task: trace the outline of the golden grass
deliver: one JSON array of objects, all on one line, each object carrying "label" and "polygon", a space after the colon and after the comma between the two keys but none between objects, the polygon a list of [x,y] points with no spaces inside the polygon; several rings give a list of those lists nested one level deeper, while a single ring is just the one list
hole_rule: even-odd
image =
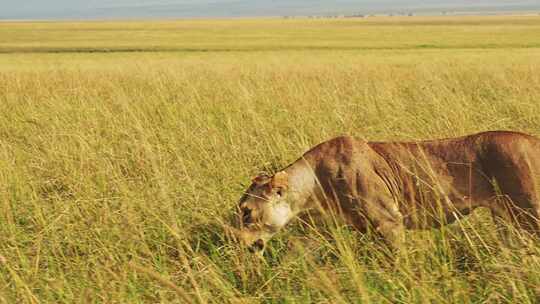
[{"label": "golden grass", "polygon": [[[144,302],[277,303],[291,302],[474,303],[486,302],[538,303],[540,295],[540,243],[516,236],[517,247],[500,244],[488,215],[479,213],[462,222],[438,230],[409,233],[406,257],[398,259],[388,258],[383,245],[370,235],[360,235],[345,227],[306,228],[295,225],[275,238],[262,261],[237,247],[222,233],[220,224],[229,220],[233,207],[254,172],[285,166],[314,144],[341,133],[376,140],[417,139],[456,136],[483,130],[510,129],[540,135],[540,78],[539,19],[535,17],[452,18],[333,20],[204,20],[160,22],[3,23],[0,38],[0,53],[0,154],[0,302]],[[85,53],[90,49],[119,51],[115,53]],[[127,49],[146,52],[118,52]]]},{"label": "golden grass", "polygon": [[350,19],[264,19],[212,20],[105,22],[31,22],[1,23],[4,29],[0,43],[0,52],[63,52],[86,51],[104,52],[125,51],[206,51],[265,50],[305,50],[346,49],[359,50],[365,49],[472,48],[523,48],[540,46],[540,21],[538,16],[516,16],[512,17],[489,16],[485,17],[406,17]]}]

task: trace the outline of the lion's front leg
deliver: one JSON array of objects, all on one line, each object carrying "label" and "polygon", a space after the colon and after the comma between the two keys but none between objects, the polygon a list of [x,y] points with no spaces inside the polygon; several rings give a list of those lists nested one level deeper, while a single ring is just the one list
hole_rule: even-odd
[{"label": "lion's front leg", "polygon": [[399,250],[404,247],[405,241],[405,229],[402,223],[398,223],[393,221],[391,222],[387,222],[379,224],[376,228],[377,232],[383,237],[388,246],[390,246],[394,250]]},{"label": "lion's front leg", "polygon": [[356,172],[351,177],[353,187],[352,192],[356,199],[359,210],[376,232],[382,236],[387,244],[394,249],[402,248],[405,241],[405,228],[403,216],[399,209],[399,204],[392,192],[396,183],[392,182],[394,177],[392,172],[385,161],[377,153],[368,153],[369,162],[359,161]]},{"label": "lion's front leg", "polygon": [[382,197],[379,196],[373,197],[364,201],[365,207],[365,215],[373,226],[376,232],[382,236],[384,240],[392,249],[397,250],[403,247],[405,240],[405,227],[403,221],[403,217],[395,205],[395,202],[389,197]]}]

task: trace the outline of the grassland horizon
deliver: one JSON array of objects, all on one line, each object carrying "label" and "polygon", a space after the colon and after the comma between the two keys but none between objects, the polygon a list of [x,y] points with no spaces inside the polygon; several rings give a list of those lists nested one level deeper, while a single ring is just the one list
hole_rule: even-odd
[{"label": "grassland horizon", "polygon": [[337,222],[319,227],[294,224],[274,238],[262,260],[240,248],[223,233],[222,224],[230,221],[234,207],[252,176],[262,170],[274,171],[287,165],[312,146],[334,136],[345,134],[376,141],[429,139],[458,136],[488,130],[514,130],[540,136],[540,16],[491,16],[487,17],[429,17],[346,19],[267,19],[118,22],[47,22],[1,23],[0,42],[0,198],[0,303],[145,303],[149,302],[206,303],[538,303],[540,296],[540,242],[514,233],[514,246],[501,243],[490,217],[481,211],[460,222],[442,228],[407,233],[407,255],[398,259],[387,256],[384,245],[371,234],[363,235]]}]

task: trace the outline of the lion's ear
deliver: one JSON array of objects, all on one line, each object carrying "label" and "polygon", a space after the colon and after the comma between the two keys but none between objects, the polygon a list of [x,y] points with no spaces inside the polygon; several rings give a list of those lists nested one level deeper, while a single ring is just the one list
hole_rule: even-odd
[{"label": "lion's ear", "polygon": [[282,171],[281,171],[277,173],[272,177],[271,184],[272,188],[282,188],[286,189],[288,186],[288,175],[286,172]]},{"label": "lion's ear", "polygon": [[262,185],[267,183],[270,181],[270,177],[267,173],[263,172],[261,173],[253,178],[252,177],[252,182],[258,185]]}]

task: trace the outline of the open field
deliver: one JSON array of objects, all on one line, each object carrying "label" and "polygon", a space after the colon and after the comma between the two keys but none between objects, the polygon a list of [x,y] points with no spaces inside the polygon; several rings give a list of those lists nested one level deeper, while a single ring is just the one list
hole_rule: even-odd
[{"label": "open field", "polygon": [[0,23],[0,303],[127,303],[136,302],[245,303],[538,303],[540,299],[540,241],[514,236],[514,247],[502,244],[487,213],[479,212],[462,221],[439,230],[408,233],[407,254],[399,259],[386,256],[384,246],[371,235],[361,235],[341,225],[330,225],[317,229],[295,225],[277,236],[262,260],[237,247],[221,232],[221,223],[229,221],[234,206],[252,176],[262,170],[274,171],[294,160],[312,145],[339,134],[350,134],[372,140],[407,140],[456,136],[484,130],[509,129],[540,135],[540,17],[421,17],[314,20],[199,20],[162,22]]},{"label": "open field", "polygon": [[2,23],[2,40],[0,40],[0,53],[11,52],[67,52],[82,51],[109,52],[166,51],[187,52],[200,51],[325,50],[404,49],[425,48],[429,49],[484,48],[533,48],[540,47],[540,25],[539,16],[494,16],[490,17],[382,17],[358,19],[262,19],[206,20],[128,22],[92,22],[72,23],[58,22],[28,22]]}]

